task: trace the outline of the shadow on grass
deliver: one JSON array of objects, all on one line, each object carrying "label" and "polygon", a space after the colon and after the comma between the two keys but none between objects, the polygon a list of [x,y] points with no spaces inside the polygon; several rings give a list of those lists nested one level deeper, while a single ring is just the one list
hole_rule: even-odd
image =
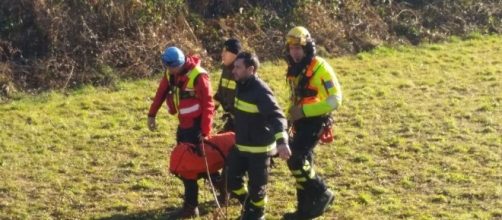
[{"label": "shadow on grass", "polygon": [[[93,219],[102,220],[141,220],[145,219],[158,220],[172,220],[177,219],[173,216],[180,207],[178,206],[170,206],[168,207],[159,209],[147,210],[135,213],[115,214],[109,217],[95,218]],[[215,207],[214,202],[210,201],[199,204],[200,217],[204,219],[211,216],[212,212]]]}]

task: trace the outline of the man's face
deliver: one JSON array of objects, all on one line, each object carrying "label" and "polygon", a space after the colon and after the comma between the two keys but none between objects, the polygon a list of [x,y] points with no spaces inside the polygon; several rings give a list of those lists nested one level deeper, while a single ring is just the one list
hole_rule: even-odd
[{"label": "man's face", "polygon": [[176,67],[174,67],[166,66],[167,70],[168,70],[169,74],[174,75],[176,75],[180,73],[182,69],[183,65],[180,66]]},{"label": "man's face", "polygon": [[225,49],[223,49],[221,53],[221,60],[224,66],[230,66],[234,61],[237,55],[233,53],[228,51]]},{"label": "man's face", "polygon": [[236,61],[235,59],[234,66],[232,72],[233,75],[235,80],[238,81],[246,78],[253,74],[254,74],[254,66],[246,67],[243,59],[237,59]]},{"label": "man's face", "polygon": [[289,54],[292,58],[295,63],[299,63],[305,56],[305,53],[302,46],[300,45],[290,45],[288,46],[289,52]]}]

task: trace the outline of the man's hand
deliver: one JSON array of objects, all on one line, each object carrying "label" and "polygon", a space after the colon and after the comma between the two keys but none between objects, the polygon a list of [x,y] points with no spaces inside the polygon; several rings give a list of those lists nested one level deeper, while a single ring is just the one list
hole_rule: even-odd
[{"label": "man's hand", "polygon": [[209,138],[209,135],[206,135],[202,134],[199,136],[199,140],[201,144],[202,143],[206,140],[206,142]]},{"label": "man's hand", "polygon": [[295,121],[300,119],[304,117],[305,117],[302,106],[300,105],[294,105],[296,106],[292,106],[289,110],[289,116],[292,121]]},{"label": "man's hand", "polygon": [[290,148],[289,148],[288,144],[280,144],[277,146],[278,150],[278,154],[280,158],[284,160],[288,160],[290,158],[291,154]]},{"label": "man's hand", "polygon": [[[199,143],[194,145],[194,146],[193,150],[200,156],[204,156],[205,154],[205,149],[208,149],[205,146],[205,142],[203,141],[207,141],[209,139],[209,135],[200,134],[198,138]],[[202,147],[204,144],[204,150]]]},{"label": "man's hand", "polygon": [[149,116],[148,119],[148,120],[147,124],[150,131],[152,131],[156,130],[156,118],[154,117]]}]

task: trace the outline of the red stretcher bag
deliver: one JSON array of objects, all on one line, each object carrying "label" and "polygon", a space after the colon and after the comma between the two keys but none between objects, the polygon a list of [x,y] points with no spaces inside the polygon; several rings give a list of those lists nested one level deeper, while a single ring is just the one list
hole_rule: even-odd
[{"label": "red stretcher bag", "polygon": [[[202,174],[206,174],[206,164],[203,156],[200,151],[196,151],[197,147],[190,143],[180,143],[172,150],[170,157],[169,171],[175,175],[179,176],[186,179],[195,180]],[[211,174],[223,168],[226,157],[235,144],[235,134],[232,132],[223,133],[217,134],[204,141],[205,157],[206,155],[209,171]],[[203,149],[201,145],[199,149]]]}]

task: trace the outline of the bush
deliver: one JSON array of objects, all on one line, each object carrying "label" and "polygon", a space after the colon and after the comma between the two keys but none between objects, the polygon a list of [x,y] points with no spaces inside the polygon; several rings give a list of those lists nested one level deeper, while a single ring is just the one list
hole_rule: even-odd
[{"label": "bush", "polygon": [[[284,53],[284,34],[294,25],[303,25],[310,29],[321,53],[325,55],[337,55],[370,50],[383,43],[409,43],[416,44],[426,41],[439,41],[451,35],[467,36],[471,32],[488,33],[502,33],[502,6],[500,1],[492,0],[469,1],[441,0],[352,0],[348,1],[330,0],[296,0],[292,1],[276,0],[233,1],[229,0],[218,1],[200,0],[122,0],[2,0],[0,6],[0,87],[12,91],[16,88],[35,91],[49,89],[64,89],[82,84],[106,85],[120,78],[143,78],[160,71],[159,53],[168,45],[177,45],[189,53],[196,53],[203,57],[204,65],[208,67],[219,59],[220,48],[224,37],[234,37],[240,39],[247,48],[252,48],[262,60],[281,59]],[[103,66],[112,69],[103,72]]]}]

